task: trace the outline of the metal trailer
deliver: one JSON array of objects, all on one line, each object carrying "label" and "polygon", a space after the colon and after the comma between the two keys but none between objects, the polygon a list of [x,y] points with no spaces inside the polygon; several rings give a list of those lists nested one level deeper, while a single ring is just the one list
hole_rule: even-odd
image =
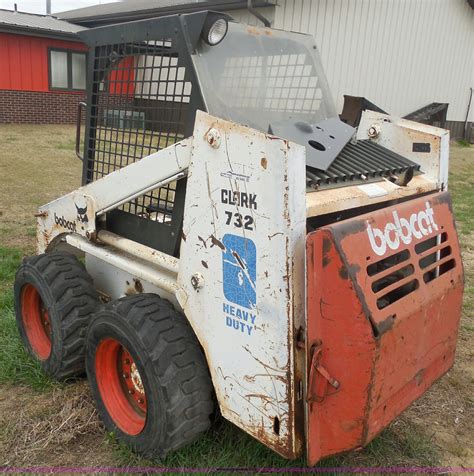
[{"label": "metal trailer", "polygon": [[449,131],[366,110],[357,130],[338,120],[313,38],[306,35],[243,25],[222,14],[203,12],[97,28],[79,34],[90,47],[82,187],[38,209],[38,256],[27,258],[18,271],[15,284],[17,322],[26,347],[52,377],[65,379],[86,372],[105,428],[142,454],[162,456],[188,443],[210,427],[210,414],[218,408],[221,415],[284,457],[293,459],[305,453],[310,466],[326,456],[366,445],[453,365],[463,290],[463,270],[447,184],[449,145]]}]

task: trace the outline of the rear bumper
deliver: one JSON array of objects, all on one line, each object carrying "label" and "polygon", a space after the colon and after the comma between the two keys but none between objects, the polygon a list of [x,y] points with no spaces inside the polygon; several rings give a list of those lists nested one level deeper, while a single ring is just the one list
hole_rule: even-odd
[{"label": "rear bumper", "polygon": [[[307,311],[308,395],[307,428],[308,462],[314,464],[323,457],[365,445],[425,391],[453,365],[463,292],[463,274],[458,242],[448,193],[438,193],[328,226],[307,236]],[[331,379],[337,380],[337,385],[331,385]],[[317,349],[318,359],[313,358]]]}]

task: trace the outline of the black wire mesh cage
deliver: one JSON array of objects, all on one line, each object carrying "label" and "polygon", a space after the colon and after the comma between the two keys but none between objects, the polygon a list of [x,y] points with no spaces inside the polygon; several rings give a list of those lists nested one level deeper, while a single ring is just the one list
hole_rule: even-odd
[{"label": "black wire mesh cage", "polygon": [[[189,40],[199,34],[207,12],[191,15],[166,17],[117,26],[99,28],[85,32],[83,37],[90,47],[89,58],[89,74],[83,183],[89,183],[173,144],[192,133],[196,110],[204,108],[192,63],[190,59],[191,50]],[[110,230],[171,254],[177,254],[184,202],[185,178],[142,195],[107,214],[106,227]]]},{"label": "black wire mesh cage", "polygon": [[[150,41],[143,45],[130,43],[97,47],[96,55],[96,80],[95,89],[99,91],[92,99],[94,137],[93,146],[95,154],[91,166],[89,180],[94,180],[183,139],[192,87],[192,83],[186,76],[186,69],[180,60],[179,55],[173,52],[172,41]],[[147,218],[152,218],[163,223],[169,223],[171,219],[176,183],[172,183],[167,186],[148,193],[124,205],[123,210]]]}]

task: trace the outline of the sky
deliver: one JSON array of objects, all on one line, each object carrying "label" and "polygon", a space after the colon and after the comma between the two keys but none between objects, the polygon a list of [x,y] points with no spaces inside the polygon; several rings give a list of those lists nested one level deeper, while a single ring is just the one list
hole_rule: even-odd
[{"label": "sky", "polygon": [[[13,10],[15,2],[19,11],[26,12],[44,14],[46,13],[46,0],[0,0],[0,8]],[[103,3],[110,3],[117,0],[51,0],[52,13],[75,9]]]}]

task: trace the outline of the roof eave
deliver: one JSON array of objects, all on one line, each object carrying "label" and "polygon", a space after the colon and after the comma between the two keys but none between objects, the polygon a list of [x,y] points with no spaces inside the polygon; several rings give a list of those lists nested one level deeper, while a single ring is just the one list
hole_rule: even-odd
[{"label": "roof eave", "polygon": [[0,24],[0,33],[10,33],[19,34],[27,36],[44,37],[52,39],[66,40],[71,41],[83,43],[75,32],[64,32],[42,29],[27,27],[16,25]]},{"label": "roof eave", "polygon": [[[206,10],[206,7],[198,4],[178,5],[166,7],[133,11],[104,14],[83,17],[63,16],[58,12],[57,16],[65,21],[72,23],[83,25],[95,24],[96,26],[106,24],[119,23],[150,18],[160,16],[164,16],[172,14],[177,14],[192,13],[198,11]],[[213,11],[229,10],[228,11],[245,8],[243,4],[223,2],[212,6]],[[274,5],[265,1],[258,4],[257,7],[269,7]]]}]

